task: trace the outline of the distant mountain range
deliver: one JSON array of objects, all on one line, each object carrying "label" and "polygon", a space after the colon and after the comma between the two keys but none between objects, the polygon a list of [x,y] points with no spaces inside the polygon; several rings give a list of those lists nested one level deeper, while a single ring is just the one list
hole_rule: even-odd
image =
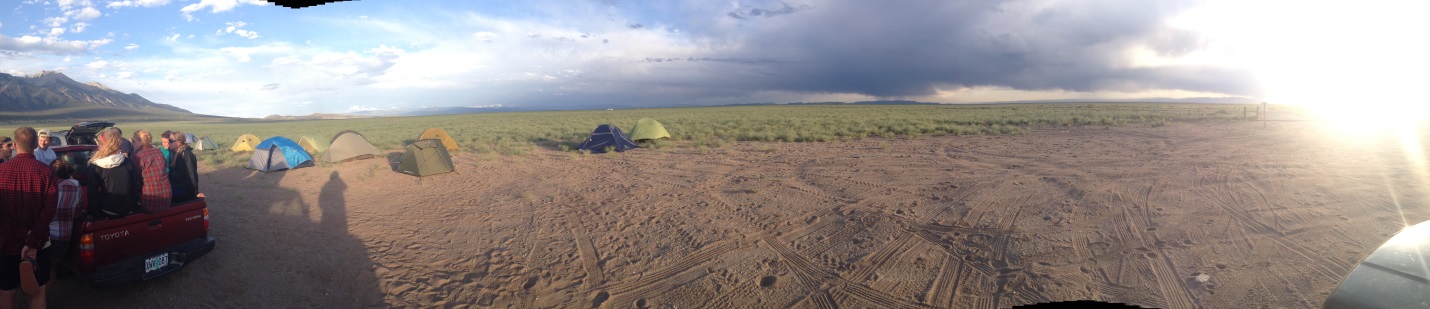
[{"label": "distant mountain range", "polygon": [[180,118],[188,116],[201,116],[171,105],[155,103],[133,93],[124,93],[107,87],[96,82],[80,83],[57,71],[45,71],[32,76],[17,76],[0,73],[0,115],[4,115],[6,119],[23,120],[46,119],[125,118]]}]

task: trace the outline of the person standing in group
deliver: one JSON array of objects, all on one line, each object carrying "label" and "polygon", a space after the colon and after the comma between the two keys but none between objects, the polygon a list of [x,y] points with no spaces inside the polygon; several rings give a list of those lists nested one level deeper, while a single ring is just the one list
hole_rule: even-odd
[{"label": "person standing in group", "polygon": [[125,157],[129,158],[133,157],[134,148],[132,144],[128,140],[123,138],[122,130],[116,127],[111,127],[111,129],[115,130],[119,137],[120,141],[120,151]]},{"label": "person standing in group", "polygon": [[164,170],[167,164],[161,151],[153,146],[152,136],[148,130],[139,130],[134,133],[132,144],[136,145],[136,151],[131,159],[137,164],[136,166],[141,176],[141,191],[140,206],[146,211],[152,213],[158,212],[168,209],[171,203],[171,188],[168,175]]},{"label": "person standing in group", "polygon": [[38,145],[34,152],[33,152],[37,160],[43,164],[48,165],[56,159],[56,154],[53,150],[49,148],[51,143],[50,139],[51,133],[48,129],[40,129],[37,134],[38,138],[37,141]]},{"label": "person standing in group", "polygon": [[194,199],[198,191],[198,184],[197,163],[191,148],[187,145],[182,131],[171,131],[170,138],[170,152],[172,157],[169,162],[170,171],[169,177],[173,191],[172,198],[175,203]]},{"label": "person standing in group", "polygon": [[15,302],[14,289],[21,288],[30,296],[30,307],[45,307],[44,286],[49,280],[49,255],[42,248],[48,243],[49,237],[48,229],[55,214],[58,201],[58,180],[51,169],[34,158],[37,135],[32,127],[20,127],[14,133],[18,154],[0,166],[0,199],[5,204],[0,209],[0,308],[11,308]]},{"label": "person standing in group", "polygon": [[137,185],[141,184],[138,172],[133,168],[133,164],[120,150],[121,141],[124,140],[117,129],[110,128],[102,130],[98,134],[99,146],[89,161],[88,192],[90,213],[103,218],[118,218],[133,213],[137,201],[136,198],[140,191]]},{"label": "person standing in group", "polygon": [[10,159],[12,155],[12,142],[10,138],[5,136],[0,136],[0,163],[4,163]]},{"label": "person standing in group", "polygon": [[167,163],[172,161],[172,156],[170,151],[171,145],[171,138],[170,140],[171,131],[165,130],[161,135],[161,145],[160,149],[164,157],[166,163],[165,168],[165,172],[166,174],[170,172],[170,169]]},{"label": "person standing in group", "polygon": [[80,184],[73,176],[74,169],[63,159],[56,159],[50,165],[59,181],[57,189],[57,205],[54,218],[51,222],[49,232],[51,244],[48,250],[51,258],[51,264],[50,278],[55,278],[57,274],[57,268],[53,266],[67,254],[72,238],[73,221],[80,214],[77,210],[80,199]]}]

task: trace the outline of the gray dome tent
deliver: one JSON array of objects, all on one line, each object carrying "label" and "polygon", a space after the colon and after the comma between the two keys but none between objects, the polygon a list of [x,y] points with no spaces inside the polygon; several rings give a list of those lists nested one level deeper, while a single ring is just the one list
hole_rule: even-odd
[{"label": "gray dome tent", "polygon": [[381,153],[378,149],[371,145],[365,137],[359,133],[351,130],[347,130],[339,133],[332,139],[327,150],[321,155],[320,160],[326,162],[333,163],[370,158]]}]

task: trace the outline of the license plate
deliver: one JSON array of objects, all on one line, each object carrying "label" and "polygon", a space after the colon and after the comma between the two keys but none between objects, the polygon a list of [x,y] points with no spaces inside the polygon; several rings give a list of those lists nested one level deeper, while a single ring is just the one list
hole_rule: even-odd
[{"label": "license plate", "polygon": [[145,272],[151,272],[163,268],[169,264],[169,255],[166,253],[145,259]]}]

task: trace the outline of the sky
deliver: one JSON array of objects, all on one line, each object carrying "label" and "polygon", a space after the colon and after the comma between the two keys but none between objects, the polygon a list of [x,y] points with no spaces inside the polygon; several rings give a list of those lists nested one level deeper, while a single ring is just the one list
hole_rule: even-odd
[{"label": "sky", "polygon": [[515,106],[537,108],[578,108],[688,106],[738,103],[891,100],[960,103],[1022,100],[1235,97],[1269,102],[1343,107],[1422,108],[1418,73],[1430,68],[1424,41],[1430,20],[1415,15],[1430,7],[1422,1],[1016,0],[790,1],[412,1],[378,0],[348,1],[296,9],[253,0],[7,0],[0,11],[0,73],[29,76],[44,70],[60,71],[81,82],[96,81],[117,90],[203,114],[250,117],[462,106]]}]

